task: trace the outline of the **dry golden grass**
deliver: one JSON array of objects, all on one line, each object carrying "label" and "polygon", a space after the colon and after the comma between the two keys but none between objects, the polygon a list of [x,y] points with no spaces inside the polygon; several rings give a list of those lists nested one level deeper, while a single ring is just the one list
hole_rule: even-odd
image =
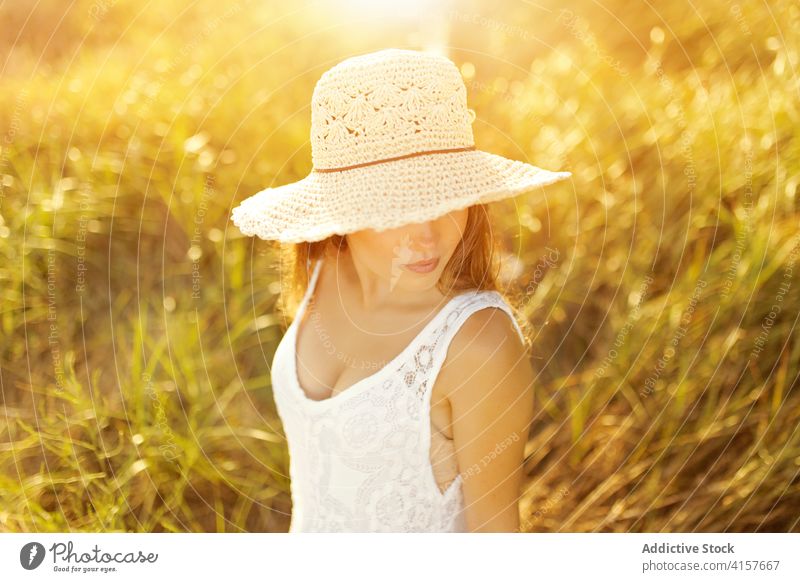
[{"label": "dry golden grass", "polygon": [[[62,21],[55,2],[43,2],[19,39],[6,34],[0,108],[2,195],[0,199],[0,373],[3,413],[0,419],[0,531],[286,531],[290,510],[287,450],[269,387],[269,362],[287,323],[275,311],[278,276],[271,246],[241,236],[228,221],[230,207],[258,189],[299,179],[310,169],[308,101],[318,76],[342,57],[388,46],[415,46],[414,27],[400,21],[358,22],[323,12],[310,16],[273,2],[233,4],[227,13],[207,0],[182,13],[174,2],[140,14],[135,4],[77,2]],[[798,68],[800,12],[790,1],[762,2],[705,2],[700,16],[678,1],[653,14],[630,12],[630,2],[605,2],[606,10],[577,5],[543,20],[528,4],[508,1],[488,15],[479,3],[464,3],[449,16],[451,57],[463,66],[479,147],[575,174],[571,183],[502,203],[500,235],[525,268],[513,285],[525,293],[525,310],[535,331],[537,414],[527,451],[523,520],[524,531],[800,531],[800,393],[798,186],[800,179]],[[5,16],[20,29],[28,15],[20,3]]]}]

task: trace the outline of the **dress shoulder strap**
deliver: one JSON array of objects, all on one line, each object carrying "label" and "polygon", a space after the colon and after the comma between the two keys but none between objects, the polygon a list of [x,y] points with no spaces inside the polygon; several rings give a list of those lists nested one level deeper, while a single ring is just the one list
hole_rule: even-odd
[{"label": "dress shoulder strap", "polygon": [[433,331],[428,343],[431,347],[432,362],[437,368],[442,365],[452,340],[470,316],[477,311],[491,307],[495,307],[501,309],[510,317],[521,343],[526,344],[525,336],[510,306],[497,291],[471,291],[463,295],[448,312],[441,323]]},{"label": "dress shoulder strap", "polygon": [[[323,261],[321,257],[317,262],[311,275],[309,281],[307,288],[295,314],[294,320],[300,320],[315,289]],[[306,264],[310,267],[310,258]]]},{"label": "dress shoulder strap", "polygon": [[512,308],[497,291],[479,291],[477,292],[469,293],[461,303],[447,315],[442,326],[436,331],[442,336],[439,342],[448,345],[450,341],[467,319],[474,313],[479,310],[492,307],[501,309],[509,316],[518,335],[523,344],[527,341]]},{"label": "dress shoulder strap", "polygon": [[522,343],[526,344],[526,339],[512,309],[498,292],[485,290],[468,292],[458,297],[438,324],[415,350],[411,363],[414,372],[413,376],[419,378],[422,374],[422,380],[418,382],[417,393],[424,400],[430,398],[432,386],[444,362],[451,342],[458,331],[471,314],[482,309],[493,307],[501,309],[510,317]]}]

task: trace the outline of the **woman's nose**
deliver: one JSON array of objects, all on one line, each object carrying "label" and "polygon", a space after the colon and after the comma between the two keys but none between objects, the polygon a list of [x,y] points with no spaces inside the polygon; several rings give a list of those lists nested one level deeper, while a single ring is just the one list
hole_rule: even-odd
[{"label": "woman's nose", "polygon": [[435,223],[431,221],[420,224],[414,238],[419,244],[431,246],[435,241]]}]

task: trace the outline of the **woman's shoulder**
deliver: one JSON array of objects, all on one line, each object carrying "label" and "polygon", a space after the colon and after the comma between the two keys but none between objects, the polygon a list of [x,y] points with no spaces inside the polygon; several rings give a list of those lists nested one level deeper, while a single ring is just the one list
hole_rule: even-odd
[{"label": "woman's shoulder", "polygon": [[491,290],[473,292],[466,300],[466,307],[462,323],[453,339],[454,342],[465,342],[492,345],[498,340],[503,340],[517,335],[514,309],[511,306],[499,292]]},{"label": "woman's shoulder", "polygon": [[456,389],[463,383],[465,377],[486,377],[499,378],[528,358],[528,343],[515,318],[514,312],[499,292],[483,291],[473,295],[477,298],[468,303],[473,307],[462,312],[457,327],[450,336],[440,375],[437,381],[438,389],[449,395],[451,388]]},{"label": "woman's shoulder", "polygon": [[516,311],[503,294],[496,290],[490,289],[473,289],[461,292],[458,296],[460,302],[458,311],[465,312],[470,320],[474,317],[481,318],[497,319],[502,320],[502,316],[499,312],[501,311],[507,313],[506,318],[510,317],[513,318]]},{"label": "woman's shoulder", "polygon": [[519,344],[524,348],[528,342],[517,319],[516,311],[499,291],[491,290],[470,290],[460,294],[454,304],[453,313],[447,315],[445,327],[449,333],[448,343],[450,352],[463,352],[467,350],[479,356],[487,349],[494,349],[511,344]]}]

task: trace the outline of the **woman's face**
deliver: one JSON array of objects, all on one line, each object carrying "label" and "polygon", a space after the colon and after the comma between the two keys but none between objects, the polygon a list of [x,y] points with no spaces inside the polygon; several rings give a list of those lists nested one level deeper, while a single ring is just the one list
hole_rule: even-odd
[{"label": "woman's face", "polygon": [[[391,288],[398,286],[411,290],[429,289],[435,286],[448,262],[455,251],[465,231],[469,210],[465,208],[453,211],[434,220],[421,223],[415,223],[381,231],[370,229],[363,230],[347,235],[347,243],[354,260],[378,276],[389,280]],[[407,265],[430,258],[439,259],[434,268],[428,271],[411,269]]]}]

